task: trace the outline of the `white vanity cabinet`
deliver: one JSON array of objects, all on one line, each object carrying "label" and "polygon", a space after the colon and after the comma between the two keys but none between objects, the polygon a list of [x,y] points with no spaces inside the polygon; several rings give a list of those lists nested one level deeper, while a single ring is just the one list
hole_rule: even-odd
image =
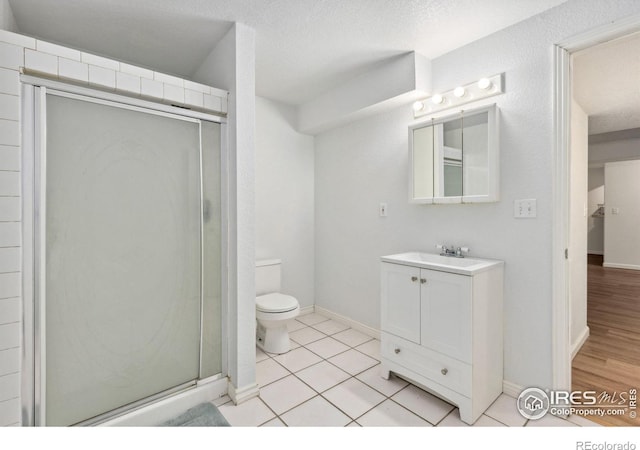
[{"label": "white vanity cabinet", "polygon": [[409,253],[384,257],[381,266],[381,333],[382,375],[385,379],[393,372],[458,406],[463,421],[471,425],[502,392],[503,372],[503,316],[502,311],[503,265],[501,261],[443,257],[429,254]]}]

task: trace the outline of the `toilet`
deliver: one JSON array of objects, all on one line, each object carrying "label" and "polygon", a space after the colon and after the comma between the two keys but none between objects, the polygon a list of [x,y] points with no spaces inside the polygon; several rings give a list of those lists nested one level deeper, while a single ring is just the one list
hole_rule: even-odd
[{"label": "toilet", "polygon": [[286,323],[298,316],[300,311],[299,301],[294,297],[281,293],[281,260],[273,259],[273,260],[256,261],[256,313],[257,325],[256,334],[257,346],[266,352],[280,354],[288,352],[290,348],[289,334]]}]

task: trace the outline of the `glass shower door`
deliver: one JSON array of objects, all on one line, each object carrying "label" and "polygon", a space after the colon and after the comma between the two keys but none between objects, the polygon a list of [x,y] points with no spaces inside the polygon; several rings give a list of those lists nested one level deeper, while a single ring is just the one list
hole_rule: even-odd
[{"label": "glass shower door", "polygon": [[67,425],[79,423],[157,394],[192,383],[199,377],[200,365],[202,273],[202,204],[200,130],[200,120],[68,95],[48,94],[46,100],[46,159],[42,161],[46,199],[44,215],[44,286],[41,290],[41,331],[43,335],[41,376],[44,380],[41,402],[47,425]]}]

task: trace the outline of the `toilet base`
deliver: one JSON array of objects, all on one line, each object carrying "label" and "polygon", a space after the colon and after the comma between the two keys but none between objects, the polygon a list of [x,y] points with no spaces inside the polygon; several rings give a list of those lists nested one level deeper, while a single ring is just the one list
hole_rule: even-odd
[{"label": "toilet base", "polygon": [[286,324],[287,323],[273,327],[266,327],[258,321],[256,331],[256,340],[257,346],[267,353],[280,354],[287,353],[290,349],[290,343],[288,330]]}]

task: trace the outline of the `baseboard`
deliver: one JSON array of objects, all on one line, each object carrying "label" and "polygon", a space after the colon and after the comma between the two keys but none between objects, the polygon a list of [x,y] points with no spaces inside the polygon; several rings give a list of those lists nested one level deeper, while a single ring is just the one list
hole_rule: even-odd
[{"label": "baseboard", "polygon": [[625,269],[636,270],[640,270],[640,265],[624,264],[623,264],[604,262],[602,267],[609,268],[616,268]]},{"label": "baseboard", "polygon": [[506,380],[503,380],[503,393],[511,397],[516,398],[517,398],[524,389],[522,386],[516,384]]},{"label": "baseboard", "polygon": [[240,388],[236,388],[229,380],[228,387],[228,394],[231,399],[236,406],[259,395],[259,387],[257,383],[247,385]]},{"label": "baseboard", "polygon": [[380,330],[374,328],[351,319],[333,312],[327,309],[315,305],[315,312],[325,316],[349,326],[354,329],[376,339],[380,339]]},{"label": "baseboard", "polygon": [[580,335],[576,342],[572,345],[571,357],[573,360],[589,336],[590,332],[589,326],[585,326],[585,328]]},{"label": "baseboard", "polygon": [[313,306],[309,306],[300,308],[299,316],[301,316],[313,313],[315,311],[315,307],[312,305]]}]

